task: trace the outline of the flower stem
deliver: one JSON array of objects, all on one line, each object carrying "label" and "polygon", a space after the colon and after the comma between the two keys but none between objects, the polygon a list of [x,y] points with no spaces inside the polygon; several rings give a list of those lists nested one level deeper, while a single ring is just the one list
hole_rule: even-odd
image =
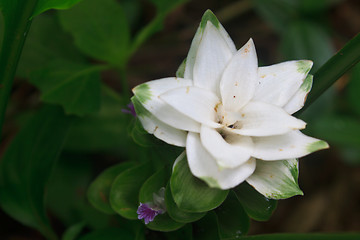
[{"label": "flower stem", "polygon": [[360,61],[360,34],[357,34],[353,39],[349,41],[346,45],[324,64],[314,75],[314,81],[312,89],[309,94],[306,102],[303,108],[296,115],[300,114],[316,100],[324,92],[333,84],[345,73]]}]

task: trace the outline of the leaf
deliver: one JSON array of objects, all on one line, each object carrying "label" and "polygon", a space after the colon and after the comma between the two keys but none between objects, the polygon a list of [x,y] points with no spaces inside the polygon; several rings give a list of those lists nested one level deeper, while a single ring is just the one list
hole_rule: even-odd
[{"label": "leaf", "polygon": [[165,0],[150,0],[156,7],[156,8],[159,14],[160,13],[165,14],[169,12],[181,4],[188,1],[189,0],[171,0],[173,1]]},{"label": "leaf", "polygon": [[67,134],[71,119],[65,116],[60,108],[49,106],[45,106],[22,128],[6,151],[0,164],[0,203],[3,210],[12,217],[23,224],[37,229],[45,236],[50,239],[56,238],[50,226],[44,207],[44,201],[45,189],[54,164],[58,157]]},{"label": "leaf", "polygon": [[34,11],[33,16],[33,17],[47,10],[52,9],[67,9],[71,7],[82,0],[38,0],[38,2]]},{"label": "leaf", "polygon": [[252,186],[259,192],[266,197],[272,199],[284,199],[289,198],[296,195],[304,195],[298,185],[298,160],[296,159],[281,160],[275,161],[265,161],[257,159],[256,162],[256,167],[255,171],[246,181]]},{"label": "leaf", "polygon": [[70,36],[62,31],[58,23],[55,15],[42,14],[34,19],[22,52],[17,70],[15,75],[25,78],[29,78],[31,73],[42,68],[55,59],[62,59],[71,62],[84,62],[84,58],[73,44]]},{"label": "leaf", "polygon": [[179,208],[174,201],[169,184],[168,184],[165,191],[165,199],[167,210],[168,213],[171,218],[178,222],[187,223],[193,222],[198,220],[202,218],[202,217],[206,215],[206,212],[200,213],[193,213],[184,211]]},{"label": "leaf", "polygon": [[223,190],[211,188],[205,183],[192,175],[188,166],[186,158],[184,153],[178,157],[174,164],[173,171],[170,181],[171,192],[175,202],[180,209],[184,211],[195,212],[205,212],[213,209],[217,207],[226,199],[229,190]]},{"label": "leaf", "polygon": [[29,81],[41,90],[41,98],[44,102],[61,105],[67,114],[74,114],[80,116],[98,111],[100,107],[100,71],[103,66],[90,66],[61,61],[54,61],[41,70],[33,73]]},{"label": "leaf", "polygon": [[209,211],[203,218],[198,221],[193,223],[193,239],[196,240],[220,240],[218,230],[217,217],[214,211]]},{"label": "leaf", "polygon": [[127,230],[119,228],[108,228],[104,229],[91,232],[84,236],[78,239],[81,240],[100,240],[98,239],[105,240],[112,240],[116,239],[127,240],[134,240],[135,236],[130,232]]},{"label": "leaf", "polygon": [[84,222],[80,222],[68,228],[63,235],[61,239],[64,240],[76,240],[83,229],[86,225]]},{"label": "leaf", "polygon": [[130,34],[125,14],[120,4],[114,0],[104,0],[100,1],[96,0],[87,0],[78,4],[71,9],[65,11],[59,12],[60,22],[64,29],[72,34],[74,38],[76,46],[84,53],[91,57],[108,62],[116,66],[123,67],[127,61],[128,55],[128,47],[130,39]]},{"label": "leaf", "polygon": [[360,76],[360,63],[359,63],[353,68],[351,76],[350,81],[347,87],[347,99],[350,106],[355,113],[359,116],[360,116],[360,97],[359,93],[360,89],[360,80],[359,82]]},{"label": "leaf", "polygon": [[97,209],[107,214],[114,214],[115,212],[111,207],[109,201],[110,190],[113,182],[116,177],[122,172],[129,168],[134,166],[134,162],[125,162],[118,164],[111,167],[102,172],[91,184],[88,189],[87,194],[88,199],[91,204]]},{"label": "leaf", "polygon": [[[283,33],[283,37],[280,48],[286,59],[292,60],[295,59],[305,59],[312,60],[314,63],[312,71],[316,71],[322,65],[332,56],[335,51],[330,38],[328,34],[320,24],[319,26],[316,22],[304,21],[297,21],[290,24],[287,30]],[[316,77],[314,77],[314,78],[316,82]]]},{"label": "leaf", "polygon": [[245,182],[234,189],[235,194],[245,210],[249,217],[257,221],[268,221],[272,215],[276,208],[277,204],[276,200],[269,199],[264,196],[255,190],[255,189]]},{"label": "leaf", "polygon": [[137,214],[136,212],[139,205],[138,198],[140,189],[143,184],[152,173],[152,169],[149,162],[134,167],[127,170],[118,175],[115,179],[111,188],[110,195],[110,202],[112,209],[123,217],[129,219],[137,219]]},{"label": "leaf", "polygon": [[267,234],[259,235],[245,236],[240,239],[249,240],[340,240],[338,239],[345,240],[356,240],[360,238],[360,234],[358,233],[278,233],[274,234]]},{"label": "leaf", "polygon": [[[165,187],[168,180],[168,176],[165,167],[154,174],[148,179],[146,181],[142,186],[140,190],[139,197],[139,202],[144,203],[153,202],[153,195],[158,193],[161,188]],[[166,231],[164,232],[173,231],[180,228],[185,224],[177,222],[171,218],[169,216],[167,212],[163,213],[165,214],[160,214],[155,217],[153,221],[146,225],[150,229],[158,231]]]},{"label": "leaf", "polygon": [[242,236],[247,234],[250,226],[250,220],[236,196],[235,193],[231,191],[228,196],[224,203],[215,210],[216,216],[217,214],[218,227],[220,239],[238,239]]}]

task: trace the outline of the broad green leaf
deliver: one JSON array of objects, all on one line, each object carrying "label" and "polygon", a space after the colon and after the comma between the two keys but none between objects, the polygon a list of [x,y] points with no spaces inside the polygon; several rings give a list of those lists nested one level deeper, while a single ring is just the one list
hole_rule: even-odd
[{"label": "broad green leaf", "polygon": [[103,85],[101,89],[101,96],[100,100],[101,102],[100,111],[96,113],[90,114],[85,118],[79,118],[75,120],[69,131],[69,137],[66,142],[64,147],[66,150],[83,152],[84,151],[90,152],[115,151],[121,153],[124,158],[127,159],[130,153],[134,155],[132,139],[128,136],[127,130],[124,126],[128,125],[133,117],[122,112],[121,108],[126,106],[128,100],[124,101],[111,89]]},{"label": "broad green leaf", "polygon": [[72,62],[84,62],[84,58],[73,44],[70,36],[62,31],[58,23],[55,15],[45,14],[38,16],[34,19],[22,52],[17,70],[16,75],[25,78],[29,78],[31,73],[42,68],[55,59],[63,59]]},{"label": "broad green leaf", "polygon": [[[167,173],[165,167],[154,174],[148,179],[145,182],[142,186],[140,190],[139,197],[139,202],[144,203],[149,203],[153,202],[153,196],[158,193],[160,189],[165,187],[169,177]],[[182,227],[185,223],[180,223],[170,218],[167,212],[163,213],[165,214],[160,214],[155,217],[154,221],[153,221],[146,225],[149,229],[168,232],[169,231],[173,231]],[[164,205],[165,207],[165,202]]]},{"label": "broad green leaf", "polygon": [[286,59],[292,60],[295,59],[305,59],[312,60],[314,63],[312,70],[314,71],[318,70],[320,66],[324,64],[334,53],[334,48],[331,41],[330,37],[323,27],[315,22],[305,21],[297,21],[291,23],[287,29],[283,34],[282,42],[280,47]]},{"label": "broad green leaf", "polygon": [[296,159],[281,160],[275,161],[265,161],[257,159],[256,163],[256,167],[255,171],[246,181],[252,186],[259,192],[266,197],[272,199],[282,199],[289,198],[296,195],[304,195],[298,185],[298,160]]},{"label": "broad green leaf", "polygon": [[152,172],[152,168],[149,162],[134,167],[127,170],[118,175],[115,179],[112,186],[110,193],[110,202],[112,209],[123,217],[129,219],[137,219],[137,214],[136,212],[139,205],[138,198],[140,189],[144,182],[151,176]]},{"label": "broad green leaf", "polygon": [[234,192],[231,191],[228,196],[224,203],[215,210],[217,217],[218,223],[218,227],[220,239],[237,239],[244,235],[246,235],[249,229],[250,225],[250,220],[236,196]]},{"label": "broad green leaf", "polygon": [[217,207],[225,200],[229,190],[223,190],[211,188],[205,183],[191,174],[186,158],[185,153],[182,153],[175,162],[172,175],[171,174],[170,184],[172,195],[177,206],[182,210],[192,212],[205,212],[213,209]]},{"label": "broad green leaf", "polygon": [[116,177],[122,172],[135,165],[133,162],[124,162],[111,167],[103,171],[91,184],[88,189],[87,194],[88,199],[91,204],[97,209],[107,214],[114,214],[115,212],[111,207],[109,201],[110,190],[113,182]]},{"label": "broad green leaf", "polygon": [[109,215],[107,215],[95,209],[88,201],[86,195],[86,191],[88,187],[93,179],[94,161],[89,161],[88,156],[82,156],[78,154],[71,155],[69,154],[63,154],[60,158],[56,165],[50,180],[47,190],[47,205],[53,215],[66,226],[71,226],[79,223],[80,222],[84,222],[89,229],[100,229],[108,226],[110,219]]},{"label": "broad green leaf", "polygon": [[84,236],[78,239],[81,240],[112,240],[116,239],[127,240],[134,240],[135,237],[133,233],[132,233],[127,230],[119,228],[105,228],[105,229],[93,231]]},{"label": "broad green leaf", "polygon": [[183,239],[189,240],[193,240],[193,232],[192,225],[188,224],[178,230],[171,232],[164,233],[164,236],[165,234],[167,240],[185,240]]},{"label": "broad green leaf", "polygon": [[167,210],[168,213],[171,218],[178,222],[188,223],[196,221],[200,219],[204,216],[205,216],[206,212],[200,213],[193,213],[184,211],[179,208],[174,201],[169,184],[168,184],[166,188],[165,195],[165,199]]},{"label": "broad green leaf", "polygon": [[76,45],[79,49],[90,57],[108,62],[116,66],[123,67],[127,60],[130,35],[126,18],[120,3],[114,0],[104,0],[100,1],[96,0],[85,0],[68,10],[60,12],[59,11],[60,21],[65,30],[69,32],[73,35]]},{"label": "broad green leaf", "polygon": [[55,162],[57,159],[67,134],[71,119],[65,116],[63,112],[60,108],[51,106],[44,106],[19,132],[6,151],[0,163],[0,203],[3,210],[12,217],[23,224],[37,229],[45,236],[50,239],[54,239],[54,234],[51,228],[45,212],[44,203],[45,188]]},{"label": "broad green leaf", "polygon": [[219,234],[218,231],[217,217],[214,211],[210,211],[201,219],[200,220],[193,223],[193,239],[196,240],[220,240]]},{"label": "broad green leaf", "polygon": [[269,199],[264,196],[255,190],[255,189],[245,182],[241,184],[237,187],[234,190],[238,199],[242,205],[249,217],[257,221],[268,221],[272,215],[276,208],[277,204],[276,200]]},{"label": "broad green leaf", "polygon": [[84,222],[80,222],[68,228],[63,235],[61,239],[62,240],[76,240],[80,234],[83,229],[86,225]]},{"label": "broad green leaf", "polygon": [[358,233],[279,233],[275,234],[267,234],[259,235],[245,236],[240,239],[249,240],[341,240],[356,240],[360,238],[360,234]]},{"label": "broad green leaf", "polygon": [[[360,148],[360,120],[356,118],[352,117],[343,116],[339,116],[332,114],[330,115],[326,115],[322,117],[317,119],[312,126],[312,130],[315,135],[320,137],[325,140],[333,144],[336,144],[340,146],[346,146]],[[328,130],[331,129],[331,131]]]},{"label": "broad green leaf", "polygon": [[296,0],[255,0],[254,3],[255,9],[262,18],[274,28],[279,32],[286,32],[289,24],[295,19],[297,19],[299,14],[299,7],[300,1]]},{"label": "broad green leaf", "polygon": [[41,70],[33,73],[29,81],[41,90],[41,98],[44,102],[61,105],[67,114],[74,114],[80,116],[98,111],[100,107],[100,72],[104,66],[90,66],[61,61],[53,61]]},{"label": "broad green leaf", "polygon": [[360,76],[360,63],[359,63],[353,68],[351,76],[350,81],[347,87],[347,99],[350,106],[355,113],[359,116],[360,116],[360,93],[359,95],[360,89],[360,80],[359,82]]},{"label": "broad green leaf", "polygon": [[47,10],[52,9],[67,9],[71,7],[75,4],[83,0],[38,0],[38,2],[34,11],[33,16],[35,16]]}]

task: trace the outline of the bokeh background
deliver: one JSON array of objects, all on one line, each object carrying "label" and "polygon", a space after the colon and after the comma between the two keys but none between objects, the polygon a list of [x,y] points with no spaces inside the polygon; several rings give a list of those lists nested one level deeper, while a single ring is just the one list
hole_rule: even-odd
[{"label": "bokeh background", "polygon": [[[186,56],[197,27],[205,10],[210,9],[214,12],[239,48],[251,37],[255,43],[260,65],[269,65],[286,60],[309,59],[314,61],[313,74],[338,50],[360,31],[360,1],[356,0],[224,0],[193,0],[186,2],[172,11],[166,18],[162,29],[145,42],[131,58],[127,68],[127,78],[130,87],[151,80],[174,75],[179,65]],[[305,195],[279,201],[277,209],[269,222],[251,222],[250,234],[282,232],[339,232],[360,231],[360,65],[358,64],[332,87],[299,117],[308,123],[306,133],[329,142],[331,148],[300,159],[300,171],[299,184]],[[93,119],[85,124],[80,122],[72,130],[64,151],[55,169],[47,192],[48,212],[52,223],[58,232],[62,232],[69,224],[85,218],[94,228],[101,228],[108,219],[89,205],[85,197],[87,186],[102,170],[135,154],[127,146],[126,129],[132,117],[122,117],[121,108],[125,107],[125,102],[123,106],[113,104],[107,109],[103,110],[103,117]],[[58,22],[58,11],[51,11],[35,18],[24,49],[24,55],[21,60],[9,107],[0,149],[2,153],[23,123],[39,103],[39,91],[27,81],[27,71],[26,58],[36,58],[39,51],[48,51],[41,46],[53,44],[46,39],[51,35],[63,37],[66,51],[71,51],[72,38],[63,31]],[[150,21],[155,15],[155,9],[151,3],[145,0],[119,0],[126,12],[133,33]],[[0,211],[0,239],[44,239],[37,232],[18,223]],[[102,81],[119,93],[122,89],[117,72],[107,71],[102,76]],[[40,35],[43,42],[35,41]],[[74,54],[73,59],[79,57]]]}]

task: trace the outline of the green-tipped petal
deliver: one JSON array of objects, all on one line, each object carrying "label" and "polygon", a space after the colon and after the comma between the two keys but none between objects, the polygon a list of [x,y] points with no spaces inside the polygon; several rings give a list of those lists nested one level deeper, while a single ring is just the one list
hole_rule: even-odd
[{"label": "green-tipped petal", "polygon": [[311,69],[313,65],[313,62],[309,60],[299,60],[301,61],[297,61],[297,71],[300,73],[304,74],[308,74]]},{"label": "green-tipped petal", "polygon": [[310,153],[320,150],[329,148],[329,147],[328,143],[322,140],[317,141],[312,143],[309,143],[307,146],[307,151]]},{"label": "green-tipped petal", "polygon": [[259,192],[268,198],[275,199],[283,199],[291,197],[297,195],[303,195],[303,193],[299,187],[297,182],[298,180],[298,163],[297,159],[288,159],[290,160],[271,161],[271,162],[259,160],[256,161],[256,170],[246,181],[251,185]]},{"label": "green-tipped petal", "polygon": [[289,113],[290,114],[292,114],[298,111],[304,106],[307,96],[310,91],[312,87],[313,81],[313,75],[309,74],[304,81],[297,92],[294,94],[287,104],[283,107],[285,111]]}]

